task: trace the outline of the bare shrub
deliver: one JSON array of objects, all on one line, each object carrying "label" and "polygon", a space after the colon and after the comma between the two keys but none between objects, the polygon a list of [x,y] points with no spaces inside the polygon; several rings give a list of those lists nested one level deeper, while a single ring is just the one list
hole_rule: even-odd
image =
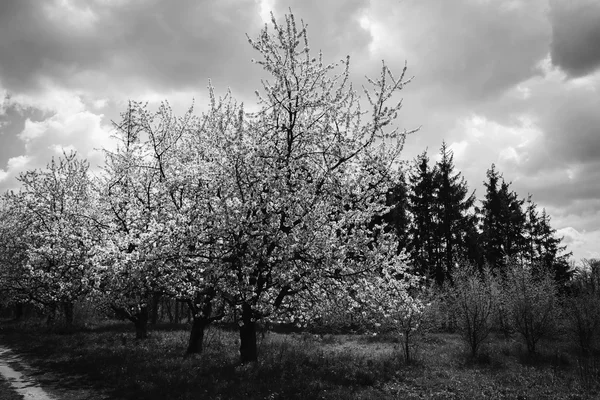
[{"label": "bare shrub", "polygon": [[542,272],[534,273],[534,269],[529,266],[513,261],[507,264],[506,275],[503,286],[503,299],[510,317],[510,322],[514,331],[520,334],[525,342],[529,353],[535,355],[537,342],[542,339],[551,337],[557,333],[560,310],[556,284],[550,272]]},{"label": "bare shrub", "polygon": [[570,288],[571,295],[566,298],[565,303],[565,313],[568,329],[584,354],[591,352],[597,340],[600,330],[600,260],[590,260],[586,262],[585,268],[577,273],[571,283]]},{"label": "bare shrub", "polygon": [[493,315],[497,298],[498,288],[489,270],[481,272],[468,264],[455,269],[452,275],[453,286],[449,290],[452,306],[456,315],[458,329],[464,341],[468,347],[473,357],[477,356],[479,350],[491,331]]}]

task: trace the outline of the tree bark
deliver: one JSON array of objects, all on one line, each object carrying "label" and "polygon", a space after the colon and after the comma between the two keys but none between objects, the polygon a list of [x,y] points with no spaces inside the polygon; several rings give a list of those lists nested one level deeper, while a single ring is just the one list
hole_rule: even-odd
[{"label": "tree bark", "polygon": [[14,319],[18,321],[21,320],[24,314],[24,308],[23,303],[20,302],[15,304],[15,317]]},{"label": "tree bark", "polygon": [[65,301],[64,303],[63,301],[63,309],[65,316],[65,322],[67,327],[71,327],[73,326],[74,318],[74,306],[73,302],[69,301]]},{"label": "tree bark", "polygon": [[186,355],[201,354],[203,349],[203,342],[205,329],[208,324],[208,320],[203,317],[196,317],[193,321],[192,327],[189,338],[188,347],[186,351]]},{"label": "tree bark", "polygon": [[162,305],[165,307],[167,315],[168,318],[170,323],[173,323],[175,320],[172,308],[174,300],[170,298],[164,302],[166,303]]},{"label": "tree bark", "polygon": [[195,301],[187,301],[188,312],[192,314],[193,322],[186,355],[197,354],[201,354],[203,349],[203,342],[205,330],[209,324],[223,317],[222,312],[217,315],[213,315],[213,303],[216,293],[214,289],[213,289],[203,293],[198,293],[196,296]]},{"label": "tree bark", "polygon": [[242,306],[242,323],[239,329],[240,333],[240,359],[241,363],[255,362],[258,358],[257,346],[256,327],[256,323],[254,320],[254,314],[250,305],[245,302]]},{"label": "tree bark", "polygon": [[136,339],[144,339],[148,338],[148,321],[149,313],[147,307],[142,307],[139,313],[136,314],[134,318],[134,323],[136,331]]},{"label": "tree bark", "polygon": [[51,326],[54,324],[56,315],[56,304],[53,304],[49,306],[49,313],[48,313],[46,322],[47,326]]},{"label": "tree bark", "polygon": [[405,360],[407,364],[411,362],[410,345],[409,341],[410,337],[410,330],[406,330],[404,333],[404,344]]},{"label": "tree bark", "polygon": [[157,324],[158,320],[158,314],[161,295],[160,293],[154,293],[152,297],[152,303],[151,318],[150,323],[153,327]]}]

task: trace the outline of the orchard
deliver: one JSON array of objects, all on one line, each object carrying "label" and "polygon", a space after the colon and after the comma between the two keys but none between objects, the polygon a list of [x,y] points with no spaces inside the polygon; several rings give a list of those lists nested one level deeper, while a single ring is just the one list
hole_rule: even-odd
[{"label": "orchard", "polygon": [[[448,378],[432,398],[447,398],[455,388],[468,398],[489,392],[500,397],[498,382],[514,379],[514,375],[491,375],[489,387],[463,385],[465,365],[521,370],[513,395],[548,389],[549,383],[520,364],[537,363],[552,365],[552,385],[569,394],[574,379],[581,383],[577,390],[588,394],[600,389],[597,357],[600,332],[599,260],[586,260],[586,268],[573,269],[545,210],[540,213],[531,197],[520,199],[493,164],[486,174],[485,198],[478,203],[460,172],[455,170],[452,150],[442,142],[439,160],[432,167],[426,151],[410,163],[401,154],[406,140],[419,129],[403,130],[397,126],[402,89],[411,82],[406,66],[396,74],[384,61],[376,78],[366,78],[359,90],[352,82],[350,57],[327,65],[321,53],[310,49],[306,26],[289,13],[281,22],[273,18],[255,38],[247,38],[265,75],[251,107],[237,101],[232,91],[220,92],[208,81],[209,101],[198,114],[193,106],[177,116],[166,101],[153,111],[144,103],[132,100],[113,124],[114,147],[103,149],[104,162],[97,170],[74,151],[50,160],[45,168],[28,170],[19,176],[20,189],[2,194],[0,204],[0,310],[29,329],[33,319],[49,341],[55,332],[73,334],[81,348],[68,350],[58,338],[53,346],[81,361],[79,352],[99,357],[97,344],[125,370],[140,356],[150,372],[167,366],[178,372],[164,378],[187,399],[201,386],[204,394],[222,395],[220,376],[258,382],[260,374],[279,377],[273,387],[247,389],[259,398],[274,398],[295,373],[309,376],[299,389],[321,393],[322,384],[382,386],[376,396],[391,398],[401,393],[403,367],[411,366],[429,380]],[[578,354],[577,362],[565,362],[573,380],[555,373],[566,354]],[[187,331],[184,341],[157,329],[167,324]],[[126,334],[104,334],[102,329],[125,324],[129,324]],[[168,343],[177,345],[153,353],[146,343]],[[158,378],[151,373],[130,379],[150,385]],[[94,347],[76,335],[94,331]],[[281,341],[280,332],[293,332],[293,346]],[[394,342],[391,360],[378,353]],[[362,349],[348,358],[345,342]],[[101,380],[121,380],[104,371]],[[437,370],[426,363],[435,361],[444,367]],[[227,364],[234,348],[235,366]],[[537,378],[543,388],[531,389]],[[234,330],[236,339],[222,338]],[[274,339],[262,346],[270,333]],[[195,370],[201,374],[185,380]]]},{"label": "orchard", "polygon": [[[395,236],[373,220],[387,212],[386,195],[399,178],[400,154],[408,132],[392,127],[402,103],[390,104],[395,94],[407,84],[406,67],[397,78],[384,63],[379,78],[369,80],[359,92],[350,83],[350,58],[331,65],[324,64],[322,55],[310,51],[305,27],[290,14],[280,25],[273,17],[271,31],[266,26],[256,39],[247,39],[258,55],[257,62],[270,76],[256,93],[258,110],[250,113],[228,93],[220,98],[209,84],[210,104],[201,116],[192,109],[181,117],[175,116],[166,102],[153,113],[144,104],[132,101],[115,126],[116,149],[105,149],[105,163],[100,173],[91,175],[87,163],[72,152],[52,162],[44,169],[21,174],[22,190],[5,194],[2,212],[8,216],[4,229],[19,233],[19,242],[6,247],[6,258],[16,261],[3,270],[3,280],[14,301],[30,301],[53,314],[59,305],[70,311],[75,302],[86,300],[104,310],[111,310],[134,323],[138,340],[145,338],[153,301],[161,295],[187,303],[193,315],[188,353],[201,352],[204,327],[216,320],[235,320],[239,325],[241,361],[257,361],[256,323],[291,323],[305,328],[316,319],[326,303],[348,304],[366,315],[383,307],[375,298],[394,296],[402,303],[419,302],[408,295],[408,287],[418,287],[403,256],[395,251]],[[73,323],[71,311],[65,313],[69,324]],[[7,240],[16,238],[7,232]]]}]

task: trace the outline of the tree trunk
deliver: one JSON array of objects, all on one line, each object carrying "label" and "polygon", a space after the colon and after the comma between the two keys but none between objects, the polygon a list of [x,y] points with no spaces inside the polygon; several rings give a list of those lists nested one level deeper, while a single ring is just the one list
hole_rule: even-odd
[{"label": "tree trunk", "polygon": [[221,318],[223,315],[213,316],[213,300],[216,293],[214,289],[203,293],[205,294],[198,293],[196,296],[195,301],[187,301],[188,313],[191,313],[193,317],[193,322],[189,340],[188,348],[185,355],[197,354],[201,354],[203,349],[203,340],[206,327],[212,322]]},{"label": "tree trunk", "polygon": [[64,303],[63,301],[63,309],[65,316],[65,323],[67,327],[71,327],[73,326],[74,318],[74,306],[73,302],[69,301],[65,301]]},{"label": "tree trunk", "polygon": [[407,364],[411,362],[410,348],[409,345],[410,345],[409,340],[410,336],[410,332],[409,330],[404,332],[404,342],[405,360]]},{"label": "tree trunk", "polygon": [[197,354],[201,354],[203,349],[203,341],[204,337],[205,329],[208,324],[208,320],[202,316],[194,318],[191,330],[189,340],[188,347],[186,351],[186,355]]},{"label": "tree trunk", "polygon": [[172,307],[173,303],[173,299],[169,298],[170,299],[165,300],[165,304],[163,304],[166,310],[168,319],[169,319],[169,322],[172,323],[174,322],[174,317]]},{"label": "tree trunk", "polygon": [[19,320],[21,320],[24,314],[24,308],[23,303],[20,302],[15,304],[15,315],[14,319],[18,321]]},{"label": "tree trunk", "polygon": [[179,301],[175,300],[175,312],[174,319],[176,324],[179,324],[180,320],[180,312],[179,314],[180,305]]},{"label": "tree trunk", "polygon": [[151,318],[150,323],[153,327],[157,324],[158,320],[158,314],[161,295],[160,293],[154,293],[152,297],[152,301]]},{"label": "tree trunk", "polygon": [[435,273],[436,281],[438,285],[438,287],[442,287],[444,282],[445,274],[442,263],[438,261],[435,268]]},{"label": "tree trunk", "polygon": [[146,339],[148,336],[148,319],[149,315],[147,307],[142,307],[139,313],[135,317],[133,322],[135,326],[136,332],[136,339]]},{"label": "tree trunk", "polygon": [[49,311],[46,322],[47,326],[52,326],[54,323],[56,315],[56,306],[57,305],[53,304],[49,306]]},{"label": "tree trunk", "polygon": [[243,363],[256,362],[258,357],[257,348],[256,326],[252,309],[250,305],[245,302],[242,306],[242,324],[240,327],[240,361]]},{"label": "tree trunk", "polygon": [[527,338],[527,345],[529,354],[533,355],[536,354],[536,343],[534,339],[532,338]]},{"label": "tree trunk", "polygon": [[159,309],[160,309],[159,316],[159,320],[161,321],[165,321],[165,313],[166,309],[165,304],[166,304],[164,299],[161,298]]}]

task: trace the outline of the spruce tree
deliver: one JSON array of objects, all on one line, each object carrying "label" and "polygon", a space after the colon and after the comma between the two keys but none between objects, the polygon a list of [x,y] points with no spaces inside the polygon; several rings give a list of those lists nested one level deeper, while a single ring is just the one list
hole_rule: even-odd
[{"label": "spruce tree", "polygon": [[565,253],[566,245],[561,245],[562,239],[556,236],[556,230],[551,227],[550,222],[550,217],[544,208],[537,224],[537,229],[536,246],[538,249],[538,259],[536,264],[539,269],[546,271],[550,271],[554,276],[556,283],[561,287],[571,278],[572,272],[569,263],[569,258],[572,254],[572,252]]},{"label": "spruce tree", "polygon": [[504,220],[502,241],[504,252],[507,256],[511,257],[517,255],[522,252],[525,246],[524,228],[526,219],[522,207],[525,201],[519,198],[518,194],[510,189],[510,183],[503,181],[499,193],[501,201]]},{"label": "spruce tree", "polygon": [[429,158],[426,150],[414,160],[409,177],[410,192],[409,197],[409,210],[412,216],[412,223],[409,230],[408,248],[414,268],[421,274],[431,278],[440,277],[443,273],[438,258],[436,240],[436,212],[435,208],[437,195],[435,187],[435,170],[429,166]]},{"label": "spruce tree", "polygon": [[452,266],[456,258],[469,258],[470,235],[474,235],[473,228],[476,220],[474,215],[471,211],[475,202],[475,192],[469,193],[467,184],[460,172],[455,172],[453,154],[444,141],[440,150],[441,158],[434,169],[435,175],[435,183],[437,196],[435,209],[437,213],[437,233],[441,247],[437,250],[441,253],[441,270],[436,275],[437,283],[441,285],[451,274]]},{"label": "spruce tree", "polygon": [[386,205],[392,207],[382,218],[388,229],[392,230],[396,235],[398,241],[397,252],[399,253],[403,250],[407,249],[408,237],[408,231],[410,223],[410,220],[408,212],[409,206],[408,189],[404,173],[401,173],[399,179],[391,188],[388,192],[386,200]]},{"label": "spruce tree", "polygon": [[524,262],[533,265],[536,261],[539,253],[539,249],[537,245],[538,230],[539,224],[539,214],[537,210],[537,204],[533,202],[531,194],[529,195],[526,201],[525,214],[526,220],[524,228],[525,244],[521,258],[522,262]]},{"label": "spruce tree", "polygon": [[525,214],[521,207],[525,201],[518,198],[517,194],[510,189],[510,183],[505,182],[493,163],[491,167],[487,172],[487,182],[483,182],[486,189],[486,196],[479,211],[481,218],[481,240],[486,262],[495,270],[503,270],[505,266],[505,258],[519,255],[524,248],[526,243],[524,234],[525,220]]}]

